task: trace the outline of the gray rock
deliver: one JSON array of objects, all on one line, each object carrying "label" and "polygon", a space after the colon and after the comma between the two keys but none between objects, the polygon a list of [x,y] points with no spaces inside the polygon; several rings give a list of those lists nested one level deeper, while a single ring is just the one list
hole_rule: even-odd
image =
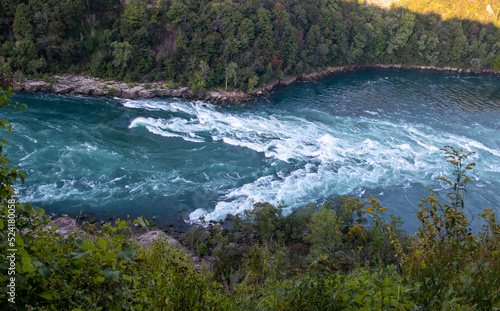
[{"label": "gray rock", "polygon": [[168,89],[161,89],[157,90],[157,96],[172,96],[172,90]]},{"label": "gray rock", "polygon": [[75,88],[73,92],[76,94],[85,95],[91,95],[93,91],[94,88],[90,86],[86,85],[82,85],[82,86]]},{"label": "gray rock", "polygon": [[47,226],[48,228],[52,227],[57,226],[56,233],[57,234],[65,236],[73,232],[75,232],[85,234],[85,233],[81,228],[79,224],[73,219],[68,217],[61,217],[51,221]]},{"label": "gray rock", "polygon": [[137,241],[138,246],[141,246],[147,248],[156,240],[160,238],[164,238],[168,240],[169,244],[173,246],[178,246],[179,242],[173,238],[169,236],[162,231],[158,230],[154,230],[156,231],[150,231],[143,234],[137,235],[133,238]]},{"label": "gray rock", "polygon": [[212,91],[214,92],[209,92],[207,93],[208,97],[209,98],[216,99],[221,97],[221,94],[218,92]]},{"label": "gray rock", "polygon": [[138,96],[142,98],[152,98],[156,96],[157,95],[157,91],[154,89],[143,89],[138,92]]},{"label": "gray rock", "polygon": [[52,91],[56,94],[66,94],[71,92],[75,89],[72,86],[60,84],[56,84],[52,86]]},{"label": "gray rock", "polygon": [[137,98],[138,96],[139,91],[143,90],[144,89],[140,86],[135,86],[131,88],[126,88],[122,89],[122,97],[129,98]]},{"label": "gray rock", "polygon": [[23,83],[24,87],[24,90],[29,92],[48,91],[50,91],[52,88],[52,84],[42,81],[27,81]]},{"label": "gray rock", "polygon": [[180,87],[180,88],[172,90],[171,96],[174,96],[179,97],[185,94],[190,89],[187,87]]},{"label": "gray rock", "polygon": [[110,94],[109,90],[102,89],[98,88],[92,90],[92,95],[97,96],[106,96]]}]

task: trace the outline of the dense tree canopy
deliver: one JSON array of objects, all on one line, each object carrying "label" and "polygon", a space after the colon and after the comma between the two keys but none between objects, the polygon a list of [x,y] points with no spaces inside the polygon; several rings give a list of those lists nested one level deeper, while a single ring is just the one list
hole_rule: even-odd
[{"label": "dense tree canopy", "polygon": [[[196,89],[219,87],[239,88],[246,92],[273,79],[310,72],[327,66],[391,64],[447,66],[475,69],[495,68],[493,61],[500,55],[500,33],[497,7],[454,6],[446,6],[445,0],[432,2],[443,4],[424,8],[419,0],[405,1],[398,7],[394,5],[388,10],[347,0],[303,0],[277,1],[263,0],[233,1],[131,0],[124,4],[118,0],[30,0],[5,0],[0,3],[0,78],[7,79],[28,76],[40,77],[63,72],[85,74],[128,81],[139,80],[167,80]],[[468,19],[449,18],[453,15],[470,19],[471,11],[484,13],[481,22]],[[435,13],[441,10],[447,12],[445,18]],[[460,15],[463,10],[470,13]]]}]

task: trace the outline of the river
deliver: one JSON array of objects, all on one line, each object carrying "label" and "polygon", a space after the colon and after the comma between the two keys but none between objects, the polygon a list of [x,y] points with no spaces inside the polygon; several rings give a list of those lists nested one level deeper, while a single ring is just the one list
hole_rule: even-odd
[{"label": "river", "polygon": [[476,152],[469,160],[476,162],[465,198],[466,214],[475,216],[484,208],[500,209],[500,80],[497,76],[411,71],[376,70],[340,74],[315,82],[297,83],[281,88],[268,98],[247,105],[217,107],[205,102],[171,98],[141,99],[98,98],[41,93],[37,94],[19,93],[12,99],[29,107],[22,113],[11,110],[1,111],[1,117],[12,121],[13,134],[4,136],[12,144],[6,148],[12,162],[26,172],[26,183],[18,188],[22,198],[45,209],[47,213],[107,217],[154,217],[157,223],[193,221],[204,215],[207,220],[218,220],[252,207],[256,201],[286,204],[285,212],[313,203],[320,203],[335,196],[374,196],[404,221],[406,230],[414,232],[418,224],[415,214],[421,199],[427,197],[429,188],[438,189],[444,198],[450,189],[436,177],[451,176],[452,168],[445,160],[441,150],[445,145]]}]

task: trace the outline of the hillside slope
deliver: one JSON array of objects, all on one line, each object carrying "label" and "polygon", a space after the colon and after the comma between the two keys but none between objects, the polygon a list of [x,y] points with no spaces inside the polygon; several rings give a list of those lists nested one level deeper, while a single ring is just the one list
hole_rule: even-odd
[{"label": "hillside slope", "polygon": [[[423,6],[424,1],[403,1],[386,9],[353,1],[324,0],[286,1],[255,0],[249,1],[208,1],[204,2],[172,0],[151,1],[131,0],[125,5],[118,0],[33,1],[7,0],[0,3],[0,74],[3,80],[21,80],[25,77],[42,77],[61,73],[86,74],[97,77],[128,81],[148,81],[169,80],[174,85],[188,86],[195,92],[217,87],[226,89],[235,87],[250,93],[258,85],[289,76],[295,76],[330,66],[391,64],[459,67],[478,70],[492,68],[491,61],[500,56],[500,31],[498,27],[498,4],[481,7],[472,6],[470,1],[456,1],[450,6],[447,1],[431,1],[428,6]],[[448,17],[459,14],[477,16],[480,21]]]}]

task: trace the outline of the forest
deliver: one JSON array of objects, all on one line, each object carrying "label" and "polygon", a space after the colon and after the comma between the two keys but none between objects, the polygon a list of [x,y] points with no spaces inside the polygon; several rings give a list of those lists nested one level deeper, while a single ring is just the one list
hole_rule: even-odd
[{"label": "forest", "polygon": [[0,3],[0,79],[4,81],[21,81],[27,78],[47,78],[55,74],[69,73],[130,82],[168,81],[176,85],[187,86],[195,92],[215,88],[235,88],[251,93],[256,87],[274,80],[299,75],[330,66],[368,66],[379,64],[425,65],[443,67],[447,66],[477,70],[494,68],[492,61],[500,56],[499,4],[486,6],[483,1],[429,1],[410,0],[393,3],[389,10],[367,5],[362,1],[330,0],[291,0],[287,1],[251,0],[245,1],[131,0],[126,2],[117,0],[5,0]]}]

